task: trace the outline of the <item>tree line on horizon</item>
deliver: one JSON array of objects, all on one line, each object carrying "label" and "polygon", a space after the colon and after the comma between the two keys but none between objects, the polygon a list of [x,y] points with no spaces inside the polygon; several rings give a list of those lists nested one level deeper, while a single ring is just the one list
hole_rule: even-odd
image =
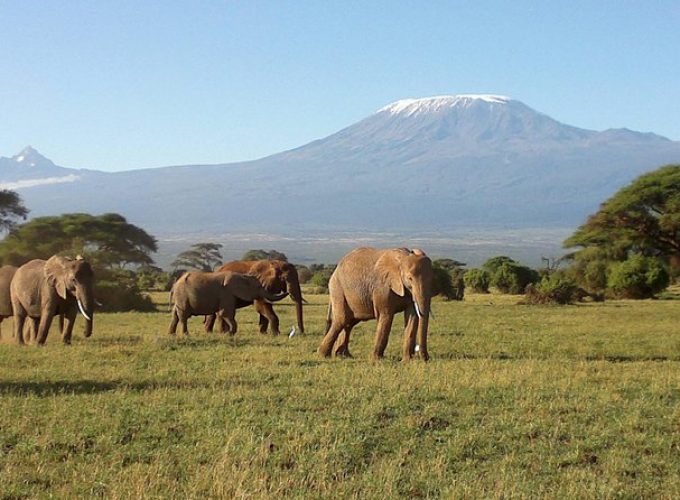
[{"label": "tree line on horizon", "polygon": [[[608,199],[563,243],[569,253],[538,270],[527,267],[507,256],[491,257],[479,268],[465,269],[465,264],[451,259],[434,259],[435,292],[448,300],[462,300],[465,289],[478,293],[488,293],[492,288],[501,293],[526,294],[527,303],[570,303],[588,296],[597,301],[607,298],[643,299],[655,296],[680,277],[680,165],[668,165],[642,175]],[[177,276],[187,270],[211,271],[222,264],[221,243],[199,242],[179,254],[168,272],[156,266],[151,255],[157,251],[157,240],[143,229],[130,223],[120,214],[110,213],[97,216],[83,213],[38,217],[23,223],[29,212],[16,192],[0,189],[0,229],[7,232],[0,244],[0,263],[18,265],[36,258],[46,259],[55,254],[81,255],[90,261],[97,273],[97,293],[106,310],[153,310],[153,304],[141,291],[151,289],[168,289]],[[296,265],[301,283],[308,283],[316,292],[325,292],[335,265],[313,264],[308,266]],[[287,256],[276,250],[253,249],[245,253],[241,260],[274,259],[288,261]]]}]

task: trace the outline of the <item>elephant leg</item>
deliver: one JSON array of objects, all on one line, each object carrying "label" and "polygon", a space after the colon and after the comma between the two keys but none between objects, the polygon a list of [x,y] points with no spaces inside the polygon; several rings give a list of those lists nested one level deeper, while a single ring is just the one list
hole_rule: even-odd
[{"label": "elephant leg", "polygon": [[175,335],[176,333],[176,329],[179,322],[179,316],[176,307],[173,307],[172,314],[172,318],[171,323],[168,330],[168,334],[171,335]]},{"label": "elephant leg", "polygon": [[266,317],[261,314],[259,314],[259,330],[261,334],[266,334],[269,326],[269,321]]},{"label": "elephant leg", "polygon": [[375,360],[382,358],[387,345],[393,320],[393,316],[390,312],[385,314],[380,314],[378,317],[375,340],[374,351],[371,358]]},{"label": "elephant leg", "polygon": [[23,311],[19,312],[15,312],[14,319],[15,337],[18,344],[24,344],[24,338],[23,333],[26,316]]},{"label": "elephant leg", "polygon": [[39,326],[40,318],[33,318],[29,317],[25,328],[26,337],[29,342],[33,342],[37,341],[37,334]]},{"label": "elephant leg", "polygon": [[343,329],[344,325],[339,322],[333,322],[330,327],[328,331],[324,337],[320,346],[319,347],[317,352],[321,355],[325,357],[330,357],[333,347],[340,333]]},{"label": "elephant leg", "polygon": [[344,335],[340,341],[338,346],[335,351],[336,356],[342,357],[353,358],[348,348],[350,339],[350,335],[353,328],[356,324],[356,322],[352,323],[348,323],[344,328]]},{"label": "elephant leg", "polygon": [[61,326],[62,340],[64,344],[70,345],[71,343],[72,333],[77,313],[75,310],[69,313],[60,315],[59,322]]},{"label": "elephant leg", "polygon": [[49,331],[54,315],[53,313],[49,312],[43,312],[43,314],[41,315],[37,333],[37,345],[42,346],[45,344]]},{"label": "elephant leg", "polygon": [[188,319],[190,316],[188,312],[186,311],[181,311],[179,314],[179,321],[181,322],[182,328],[182,332],[185,336],[189,336],[188,329]]},{"label": "elephant leg", "polygon": [[216,314],[211,314],[213,315],[208,315],[204,317],[204,328],[206,333],[212,333],[213,331],[216,318]]},{"label": "elephant leg", "polygon": [[230,331],[230,327],[225,319],[221,317],[219,317],[220,323],[220,333],[222,333],[224,334],[229,332]]},{"label": "elephant leg", "polygon": [[65,314],[60,312],[58,322],[59,327],[59,331],[63,339],[64,334],[65,320]]},{"label": "elephant leg", "polygon": [[403,343],[403,351],[402,360],[407,361],[411,359],[415,352],[416,336],[418,325],[418,318],[413,309],[409,308],[404,312],[405,322],[405,327]]},{"label": "elephant leg", "polygon": [[271,333],[274,335],[280,335],[279,324],[279,319],[273,309],[272,305],[264,301],[256,300],[254,303],[256,310],[260,315],[260,332],[266,334],[268,323],[271,325]]},{"label": "elephant leg", "polygon": [[220,317],[223,324],[226,324],[227,330],[231,336],[237,334],[238,324],[235,318],[235,312],[221,310],[220,313]]}]

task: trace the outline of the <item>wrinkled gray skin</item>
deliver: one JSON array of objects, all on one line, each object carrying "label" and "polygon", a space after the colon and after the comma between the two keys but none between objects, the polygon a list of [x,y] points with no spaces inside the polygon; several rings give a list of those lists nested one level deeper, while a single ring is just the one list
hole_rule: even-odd
[{"label": "wrinkled gray skin", "polygon": [[175,334],[178,323],[182,323],[182,333],[188,335],[187,321],[189,317],[198,315],[205,316],[216,314],[226,322],[230,334],[235,334],[238,326],[235,317],[235,313],[238,301],[246,301],[263,300],[274,302],[286,297],[288,293],[276,294],[269,293],[255,277],[232,272],[197,272],[184,273],[173,286],[171,291],[172,313],[172,319],[168,334]]},{"label": "wrinkled gray skin", "polygon": [[11,317],[13,314],[10,295],[10,286],[12,279],[18,268],[14,266],[6,265],[1,267],[0,268],[0,324],[6,318]]},{"label": "wrinkled gray skin", "polygon": [[92,334],[94,310],[94,274],[89,263],[81,259],[72,259],[60,256],[54,256],[46,261],[38,259],[26,263],[17,270],[11,283],[10,292],[15,324],[15,336],[19,344],[24,344],[23,330],[26,319],[30,319],[36,328],[36,345],[44,345],[53,319],[55,315],[63,315],[65,323],[62,332],[62,339],[65,344],[70,344],[75,318],[80,310],[86,321],[84,334],[87,338]]}]

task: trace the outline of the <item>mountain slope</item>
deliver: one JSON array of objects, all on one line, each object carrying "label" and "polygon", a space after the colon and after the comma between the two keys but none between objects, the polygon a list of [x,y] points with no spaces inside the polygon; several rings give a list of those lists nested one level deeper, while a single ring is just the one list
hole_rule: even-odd
[{"label": "mountain slope", "polygon": [[[500,96],[461,95],[396,101],[361,121],[327,137],[295,149],[254,161],[234,164],[179,166],[114,173],[64,170],[57,175],[77,175],[78,180],[19,189],[33,215],[71,211],[120,212],[153,232],[172,234],[190,232],[349,230],[429,231],[456,227],[512,225],[518,227],[575,226],[616,190],[642,172],[670,162],[680,162],[680,143],[652,134],[645,134],[622,129],[598,132],[565,125],[514,100]],[[4,164],[0,164],[0,180],[5,181]]]}]

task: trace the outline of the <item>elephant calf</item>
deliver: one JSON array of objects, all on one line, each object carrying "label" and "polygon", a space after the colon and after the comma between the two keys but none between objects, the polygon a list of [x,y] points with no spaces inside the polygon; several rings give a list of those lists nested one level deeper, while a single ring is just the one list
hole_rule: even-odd
[{"label": "elephant calf", "polygon": [[182,332],[188,335],[187,321],[190,316],[204,316],[216,314],[226,322],[230,334],[235,334],[237,330],[237,323],[235,319],[237,300],[251,302],[255,300],[265,300],[271,302],[279,301],[287,296],[285,292],[277,295],[269,293],[262,285],[258,279],[252,276],[231,272],[197,272],[185,272],[175,283],[170,293],[172,305],[172,319],[168,333],[175,334],[178,323],[182,322]]}]

